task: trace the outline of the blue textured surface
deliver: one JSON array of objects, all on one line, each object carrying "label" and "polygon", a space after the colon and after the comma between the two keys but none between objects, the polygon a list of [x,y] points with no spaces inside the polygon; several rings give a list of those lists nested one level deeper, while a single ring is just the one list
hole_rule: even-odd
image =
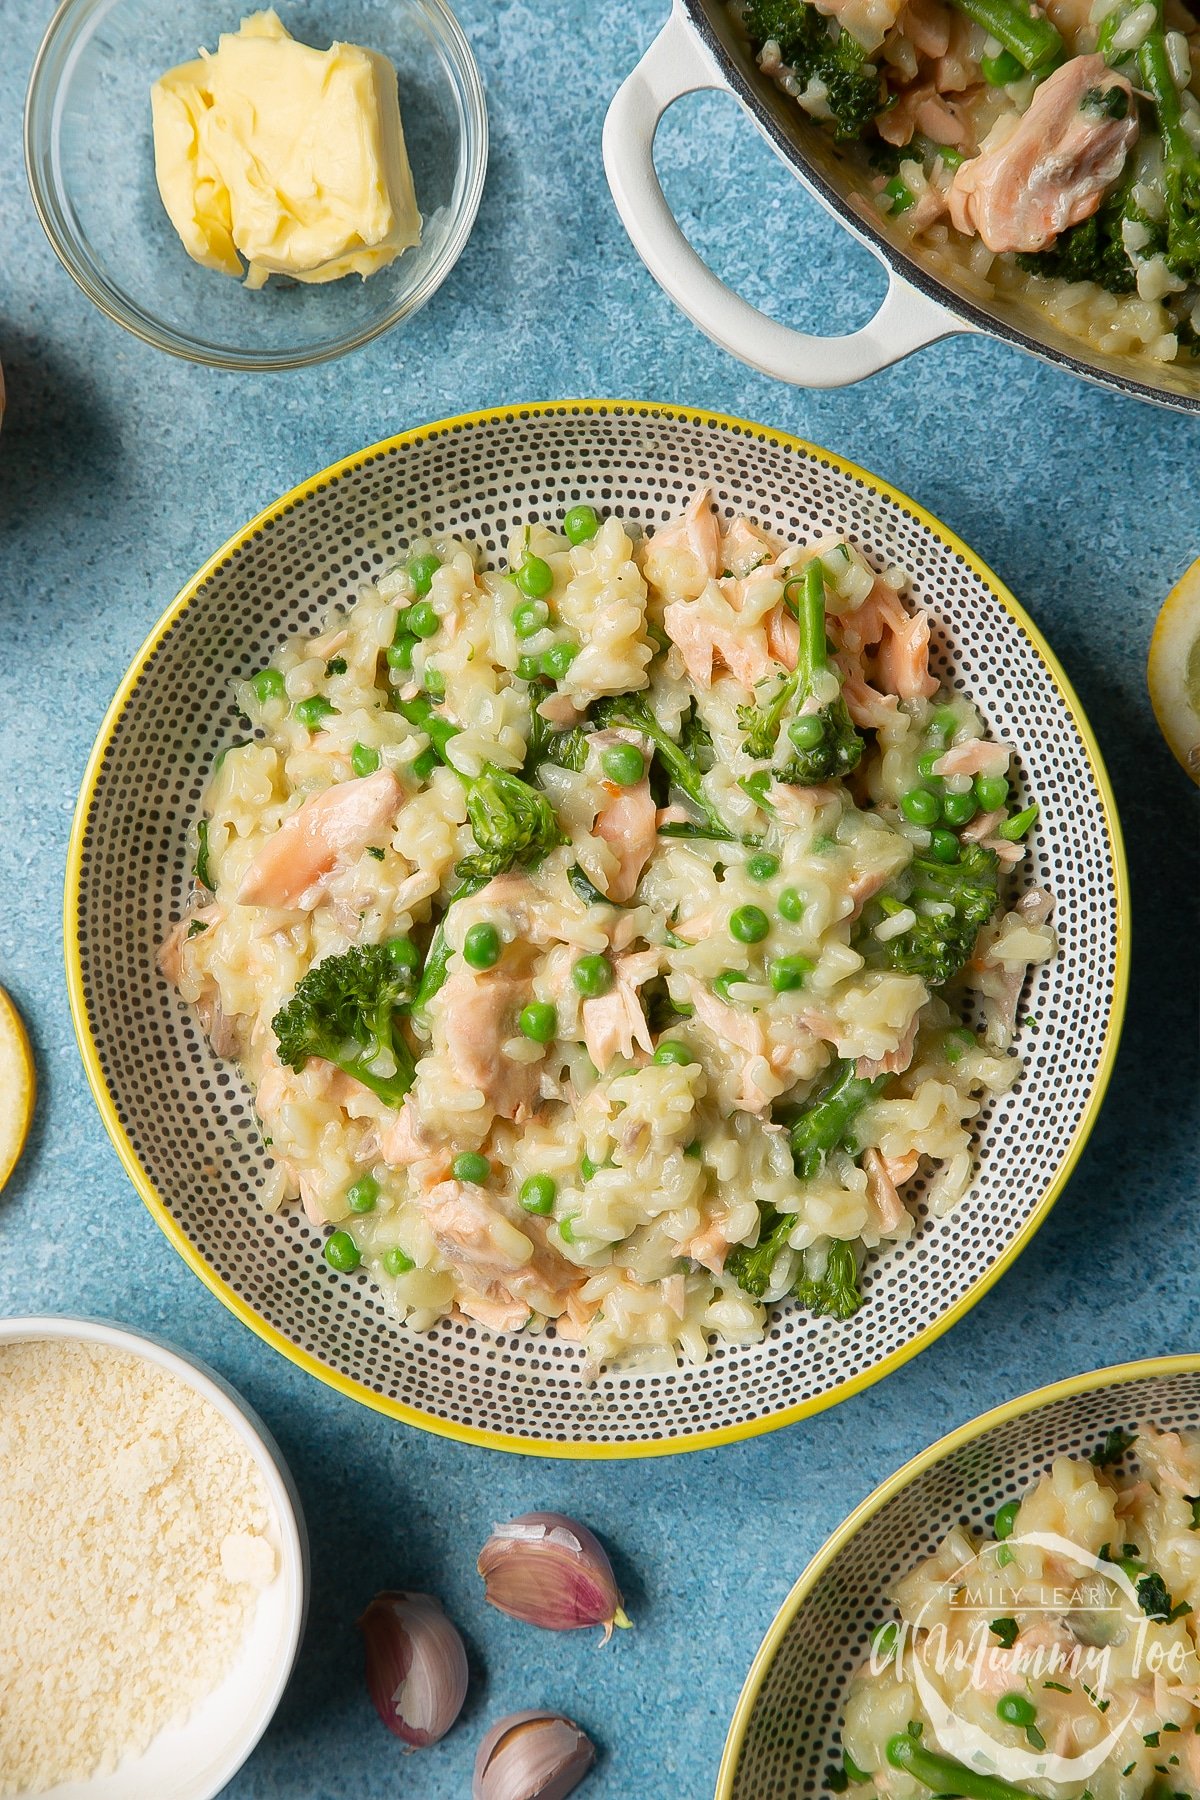
[{"label": "blue textured surface", "polygon": [[[461,1799],[485,1721],[529,1703],[569,1709],[603,1747],[587,1800],[711,1795],[726,1724],[760,1633],[809,1554],[855,1502],[905,1458],[972,1413],[1047,1380],[1130,1356],[1196,1348],[1196,821],[1193,792],[1161,744],[1145,695],[1144,658],[1159,599],[1200,546],[1200,423],[1108,395],[984,341],[938,346],[853,392],[815,396],[768,384],[710,346],[672,309],[633,256],[608,199],[598,152],[606,100],[659,25],[664,7],[464,0],[460,13],[488,78],[494,153],[480,221],[463,260],[435,301],[410,326],[345,362],[283,379],[219,376],[163,358],[109,326],[74,288],[42,239],[21,176],[19,106],[46,7],[0,4],[0,341],[10,405],[0,444],[0,969],[31,1024],[43,1087],[29,1154],[0,1201],[0,1312],[83,1310],[159,1331],[208,1360],[248,1396],[277,1433],[305,1500],[314,1551],[313,1609],[299,1672],[267,1737],[227,1793],[243,1800]],[[416,422],[493,403],[583,394],[634,396],[713,406],[794,430],[861,462],[920,498],[990,561],[1044,627],[1090,711],[1116,784],[1133,864],[1136,946],[1128,1026],[1107,1106],[1072,1183],[1033,1247],[966,1321],[905,1370],[826,1416],[744,1446],[641,1465],[553,1464],[463,1448],[392,1425],[306,1378],[235,1322],[177,1260],[125,1180],[90,1101],[73,1039],[62,976],[60,894],[71,807],[102,710],[147,628],[192,570],[261,504],[336,457]],[[695,240],[745,293],[797,321],[858,323],[882,286],[870,260],[797,191],[729,101],[683,104],[659,139],[667,185]],[[577,1512],[611,1544],[637,1628],[602,1653],[585,1637],[549,1638],[483,1608],[472,1562],[492,1519],[538,1506]],[[406,1759],[375,1721],[362,1685],[353,1619],[373,1591],[386,1584],[435,1589],[469,1636],[474,1680],[464,1722],[436,1751]]]}]

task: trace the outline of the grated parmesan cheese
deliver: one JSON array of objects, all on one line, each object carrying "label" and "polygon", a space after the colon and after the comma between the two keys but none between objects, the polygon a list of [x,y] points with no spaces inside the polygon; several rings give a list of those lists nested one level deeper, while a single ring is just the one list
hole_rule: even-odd
[{"label": "grated parmesan cheese", "polygon": [[228,1673],[251,1623],[259,1593],[276,1575],[267,1491],[252,1457],[210,1403],[172,1374],[131,1354],[98,1345],[48,1340],[0,1346],[0,1796],[37,1794],[60,1783],[111,1772],[125,1755],[141,1753],[165,1725],[182,1722]]}]

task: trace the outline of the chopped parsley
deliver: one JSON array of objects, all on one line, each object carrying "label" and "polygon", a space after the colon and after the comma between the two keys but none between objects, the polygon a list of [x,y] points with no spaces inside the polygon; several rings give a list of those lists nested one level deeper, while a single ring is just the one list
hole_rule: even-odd
[{"label": "chopped parsley", "polygon": [[1019,1633],[1019,1627],[1015,1619],[1011,1617],[1003,1617],[992,1621],[989,1626],[990,1632],[996,1636],[1003,1648],[1008,1649],[1013,1646]]},{"label": "chopped parsley", "polygon": [[1088,1458],[1096,1468],[1102,1468],[1118,1461],[1134,1443],[1136,1434],[1120,1428],[1109,1431],[1102,1445]]}]

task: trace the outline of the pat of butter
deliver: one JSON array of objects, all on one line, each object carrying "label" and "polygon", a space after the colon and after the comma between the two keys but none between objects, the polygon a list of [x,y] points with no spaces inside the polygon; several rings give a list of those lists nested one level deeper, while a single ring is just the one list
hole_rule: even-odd
[{"label": "pat of butter", "polygon": [[222,34],[217,51],[168,71],[151,89],[156,175],[162,201],[189,255],[204,266],[239,277],[246,262],[246,285],[260,288],[271,273],[322,283],[354,272],[366,278],[420,241],[421,224],[401,124],[395,71],[385,57],[341,42],[322,52],[293,40],[273,10],[247,17],[236,34]]}]

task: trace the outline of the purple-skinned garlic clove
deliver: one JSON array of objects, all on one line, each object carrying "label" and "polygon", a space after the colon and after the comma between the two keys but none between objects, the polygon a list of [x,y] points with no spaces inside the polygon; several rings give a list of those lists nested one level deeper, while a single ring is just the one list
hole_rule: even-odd
[{"label": "purple-skinned garlic clove", "polygon": [[411,1749],[425,1748],[441,1739],[456,1721],[464,1702],[468,1681],[467,1659],[461,1637],[435,1597],[399,1591],[377,1593],[357,1623],[364,1636],[367,1684],[378,1715],[390,1731]]},{"label": "purple-skinned garlic clove", "polygon": [[509,1523],[495,1526],[478,1559],[477,1568],[485,1583],[485,1599],[504,1613],[543,1629],[563,1631],[601,1625],[606,1643],[615,1627],[630,1627],[607,1555],[595,1536],[585,1527],[559,1513],[537,1512],[520,1516]]},{"label": "purple-skinned garlic clove", "polygon": [[560,1714],[531,1710],[515,1713],[493,1725],[480,1744],[476,1757],[471,1800],[567,1800],[595,1762],[594,1746],[578,1725]]}]

